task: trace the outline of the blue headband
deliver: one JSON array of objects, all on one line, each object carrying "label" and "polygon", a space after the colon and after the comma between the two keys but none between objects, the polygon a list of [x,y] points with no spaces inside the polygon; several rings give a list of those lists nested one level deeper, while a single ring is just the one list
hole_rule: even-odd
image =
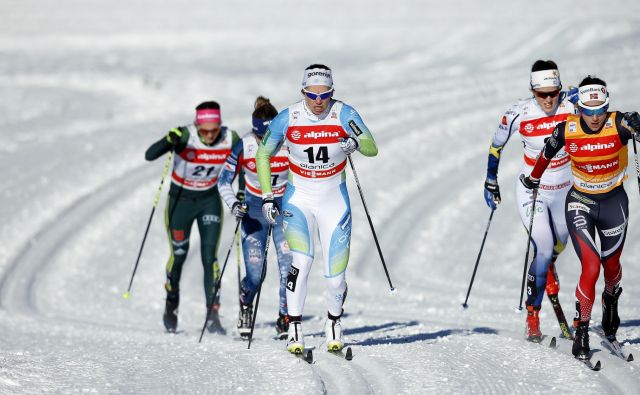
[{"label": "blue headband", "polygon": [[252,117],[252,123],[253,125],[252,130],[257,136],[262,137],[266,132],[270,123],[270,120],[264,120],[256,117]]}]

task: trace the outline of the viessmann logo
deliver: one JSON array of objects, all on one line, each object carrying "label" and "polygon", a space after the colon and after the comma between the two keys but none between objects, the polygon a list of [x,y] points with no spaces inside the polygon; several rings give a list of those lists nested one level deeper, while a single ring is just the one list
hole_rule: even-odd
[{"label": "viessmann logo", "polygon": [[620,161],[616,160],[612,162],[604,164],[592,164],[578,165],[577,167],[581,170],[591,173],[595,171],[613,169],[618,167],[619,162]]}]

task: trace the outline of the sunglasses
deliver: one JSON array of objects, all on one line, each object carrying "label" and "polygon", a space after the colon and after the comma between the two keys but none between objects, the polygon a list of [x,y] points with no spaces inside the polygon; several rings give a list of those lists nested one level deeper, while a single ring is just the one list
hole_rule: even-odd
[{"label": "sunglasses", "polygon": [[220,128],[209,129],[199,128],[198,127],[198,131],[202,134],[214,134],[220,131]]},{"label": "sunglasses", "polygon": [[332,96],[332,94],[334,90],[333,88],[329,89],[329,90],[319,94],[308,91],[305,89],[302,90],[306,97],[307,97],[312,100],[317,100],[315,99],[320,98],[322,100],[324,100]]},{"label": "sunglasses", "polygon": [[579,106],[580,112],[585,115],[588,116],[598,116],[604,114],[608,109],[608,104],[598,109],[590,109]]},{"label": "sunglasses", "polygon": [[560,91],[561,90],[555,90],[557,91],[547,92],[542,92],[534,91],[534,95],[539,98],[543,99],[550,98],[548,97],[554,98],[559,95]]}]

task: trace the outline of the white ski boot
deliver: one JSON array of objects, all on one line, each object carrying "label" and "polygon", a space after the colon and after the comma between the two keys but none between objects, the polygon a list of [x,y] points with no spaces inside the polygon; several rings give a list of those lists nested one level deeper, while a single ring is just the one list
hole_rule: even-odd
[{"label": "white ski boot", "polygon": [[300,321],[296,321],[294,322],[290,322],[288,331],[287,342],[287,350],[292,353],[297,354],[303,353],[305,347],[303,335]]},{"label": "white ski boot", "polygon": [[339,318],[334,319],[328,318],[325,324],[325,328],[326,342],[328,351],[341,351],[344,346],[341,323]]}]

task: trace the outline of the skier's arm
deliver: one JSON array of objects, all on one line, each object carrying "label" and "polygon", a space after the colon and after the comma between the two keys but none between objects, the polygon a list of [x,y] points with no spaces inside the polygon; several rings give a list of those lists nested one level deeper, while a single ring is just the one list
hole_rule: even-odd
[{"label": "skier's arm", "polygon": [[565,134],[566,122],[561,122],[556,127],[551,135],[546,142],[540,154],[537,159],[529,178],[535,180],[539,180],[554,156],[565,146],[565,140],[564,136]]},{"label": "skier's arm", "polygon": [[242,161],[243,149],[243,142],[240,140],[233,145],[231,154],[227,158],[225,163],[219,175],[218,184],[219,193],[229,208],[232,208],[234,204],[238,201],[232,187],[232,183],[238,174],[239,165]]},{"label": "skier's arm", "polygon": [[288,108],[278,114],[271,122],[264,136],[256,154],[256,159],[257,171],[263,197],[268,195],[272,195],[271,172],[270,163],[270,157],[279,150],[284,140],[289,118]]},{"label": "skier's arm", "polygon": [[162,138],[150,146],[145,153],[145,159],[148,161],[152,161],[172,150],[177,153],[183,151],[186,147],[189,137],[189,133],[187,127],[178,127],[170,130],[165,137]]},{"label": "skier's arm", "polygon": [[513,133],[519,129],[520,121],[520,115],[518,109],[518,105],[515,105],[506,110],[501,119],[501,121],[493,137],[489,150],[486,179],[497,181],[498,170],[501,152],[504,147]]},{"label": "skier's arm", "polygon": [[626,113],[616,112],[615,123],[620,136],[620,139],[625,146],[629,140],[634,138],[640,142],[640,115],[636,112],[628,112]]},{"label": "skier's arm", "polygon": [[344,130],[357,140],[358,144],[357,150],[362,154],[369,157],[376,156],[378,152],[378,149],[373,137],[366,125],[365,125],[357,111],[347,104],[343,104],[341,111],[340,118],[341,123]]}]

